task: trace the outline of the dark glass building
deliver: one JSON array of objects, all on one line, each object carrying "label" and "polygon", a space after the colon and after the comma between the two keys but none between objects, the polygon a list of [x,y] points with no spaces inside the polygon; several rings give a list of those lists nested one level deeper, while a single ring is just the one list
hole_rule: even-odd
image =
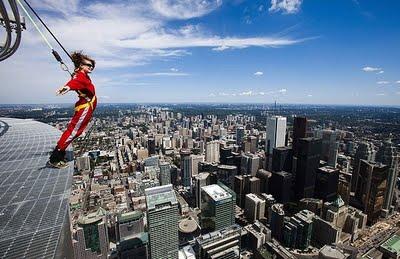
[{"label": "dark glass building", "polygon": [[296,166],[296,170],[295,175],[296,175],[295,188],[296,199],[308,198],[312,198],[314,195],[316,175],[316,172],[319,166],[321,150],[322,143],[321,139],[315,138],[301,138],[298,142],[298,146]]},{"label": "dark glass building", "polygon": [[273,149],[272,164],[272,171],[275,172],[285,171],[288,172],[292,172],[293,156],[293,151],[291,147],[279,147]]}]

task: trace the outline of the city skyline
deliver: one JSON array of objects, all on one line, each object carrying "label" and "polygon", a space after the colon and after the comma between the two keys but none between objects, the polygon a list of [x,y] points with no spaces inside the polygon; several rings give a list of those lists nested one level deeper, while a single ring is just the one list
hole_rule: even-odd
[{"label": "city skyline", "polygon": [[[170,1],[154,0],[140,3],[117,1],[87,2],[75,0],[58,3],[47,1],[32,1],[32,5],[43,17],[68,50],[82,49],[97,60],[97,66],[92,76],[101,103],[182,102],[229,103],[270,103],[325,104],[384,105],[398,106],[400,94],[400,76],[395,72],[399,65],[399,55],[396,51],[400,38],[397,32],[400,20],[395,13],[400,4],[392,2],[388,4],[371,1],[344,0],[327,3],[296,0],[248,1],[197,1]],[[27,21],[27,30],[23,32],[21,47],[14,56],[0,63],[0,75],[3,80],[2,89],[7,94],[0,97],[0,104],[71,103],[76,97],[72,94],[61,97],[55,97],[55,90],[67,81],[69,76],[60,69],[32,25]]]}]

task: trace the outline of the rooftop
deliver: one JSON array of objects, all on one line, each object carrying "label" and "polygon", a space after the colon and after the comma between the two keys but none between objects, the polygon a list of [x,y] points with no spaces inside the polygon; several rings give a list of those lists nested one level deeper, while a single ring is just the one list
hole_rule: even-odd
[{"label": "rooftop", "polygon": [[147,206],[148,210],[155,209],[157,204],[158,205],[165,204],[165,203],[176,204],[178,203],[176,196],[171,184],[167,185],[166,185],[155,187],[145,189],[146,201]]},{"label": "rooftop", "polygon": [[400,236],[395,234],[396,235],[394,235],[381,245],[381,247],[391,252],[399,255],[400,253]]},{"label": "rooftop", "polygon": [[187,233],[191,233],[195,231],[198,227],[198,225],[196,221],[194,219],[190,218],[185,218],[180,221],[178,225],[179,229],[180,232]]},{"label": "rooftop", "polygon": [[126,222],[134,220],[137,220],[143,217],[143,212],[139,211],[131,211],[129,212],[120,214],[119,216],[118,214],[118,221],[122,223],[122,222]]},{"label": "rooftop", "polygon": [[202,190],[206,192],[214,201],[220,201],[231,197],[233,196],[226,191],[220,186],[216,184],[211,184],[213,185],[209,185],[202,187]]},{"label": "rooftop", "polygon": [[60,131],[49,125],[29,119],[0,118],[0,243],[0,258],[43,258],[66,257],[67,251],[62,249],[63,243],[60,238],[69,225],[68,218],[68,200],[71,188],[73,169],[72,161],[68,168],[62,169],[47,168],[46,162],[60,135]]}]

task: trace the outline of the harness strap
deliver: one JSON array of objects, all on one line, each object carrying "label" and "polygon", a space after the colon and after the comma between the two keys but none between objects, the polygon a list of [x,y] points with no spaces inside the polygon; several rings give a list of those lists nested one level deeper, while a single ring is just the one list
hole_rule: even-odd
[{"label": "harness strap", "polygon": [[79,105],[75,107],[75,112],[77,112],[81,110],[82,109],[86,109],[84,108],[91,107],[93,110],[93,103],[95,102],[96,98],[96,96],[92,96],[94,97],[89,101],[83,104]]}]

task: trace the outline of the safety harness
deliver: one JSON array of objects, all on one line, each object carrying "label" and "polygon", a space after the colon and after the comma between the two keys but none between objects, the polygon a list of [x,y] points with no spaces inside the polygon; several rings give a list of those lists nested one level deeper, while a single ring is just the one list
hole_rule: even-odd
[{"label": "safety harness", "polygon": [[88,107],[91,107],[93,111],[93,105],[96,99],[96,96],[93,96],[91,100],[83,104],[79,105],[75,107],[75,112],[77,112]]}]

